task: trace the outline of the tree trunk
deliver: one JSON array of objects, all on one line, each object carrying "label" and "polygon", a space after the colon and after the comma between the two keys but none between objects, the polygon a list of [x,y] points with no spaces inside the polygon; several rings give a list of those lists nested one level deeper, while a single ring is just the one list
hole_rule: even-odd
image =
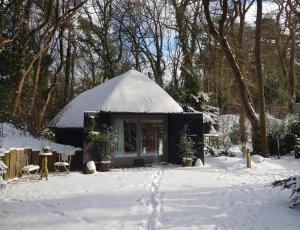
[{"label": "tree trunk", "polygon": [[[17,87],[17,91],[15,92],[15,96],[12,102],[12,110],[11,115],[12,113],[12,118],[16,118],[15,117],[18,111],[20,100],[24,84],[26,78],[32,69],[35,63],[42,55],[48,48],[50,44],[51,38],[51,37],[43,41],[38,48],[38,49],[37,53],[32,55],[32,57],[26,66],[21,69],[18,74],[19,78],[18,86]],[[41,35],[44,36],[45,34]]]},{"label": "tree trunk", "polygon": [[291,113],[293,113],[293,108],[296,101],[295,84],[295,72],[294,68],[295,56],[295,36],[294,29],[290,29],[291,42],[290,59],[289,80],[290,98],[290,103],[289,108]]},{"label": "tree trunk", "polygon": [[45,114],[47,108],[51,98],[51,96],[55,88],[56,84],[56,82],[54,83],[52,83],[50,87],[47,91],[45,99],[43,103],[43,105],[38,115],[38,122],[37,126],[38,130],[40,130],[42,126],[43,121]]},{"label": "tree trunk", "polygon": [[256,152],[256,154],[260,154],[265,157],[269,155],[268,145],[267,138],[266,125],[265,106],[264,87],[262,70],[261,49],[261,32],[262,10],[262,0],[257,0],[257,11],[256,26],[255,47],[255,57],[256,69],[256,73],[258,88],[258,99],[260,123],[260,131],[261,147],[261,151],[263,152]]},{"label": "tree trunk", "polygon": [[68,44],[66,53],[65,70],[65,76],[64,93],[64,102],[65,106],[69,101],[70,99],[70,90],[71,72],[71,49],[72,45],[70,39],[71,38],[70,33],[70,28],[68,31],[68,39],[67,44]]},{"label": "tree trunk", "polygon": [[54,77],[49,88],[47,90],[46,95],[43,102],[42,107],[38,114],[38,118],[37,125],[38,130],[40,130],[41,129],[45,114],[53,92],[56,86],[58,81],[58,77],[61,73],[64,66],[64,29],[62,26],[61,29],[59,36],[59,43],[60,47],[59,51],[60,57],[60,63],[54,75]]},{"label": "tree trunk", "polygon": [[18,74],[19,78],[18,87],[17,85],[17,90],[15,91],[15,95],[12,104],[12,118],[15,118],[16,114],[17,114],[20,101],[20,98],[22,93],[23,87],[27,74],[27,72],[23,69],[21,69]]},{"label": "tree trunk", "polygon": [[189,44],[190,39],[188,31],[188,26],[186,23],[186,15],[187,5],[182,1],[179,5],[176,0],[172,0],[171,3],[175,10],[176,25],[177,27],[178,33],[178,37],[181,47],[183,58],[183,62],[181,66],[181,74],[183,81],[185,94],[187,94],[183,97],[186,97],[192,94],[196,95],[199,91],[200,89],[200,85],[198,80],[194,73],[193,58],[194,53],[192,53],[192,50]]},{"label": "tree trunk", "polygon": [[41,64],[42,56],[40,56],[37,61],[34,76],[34,83],[33,88],[31,93],[29,110],[28,117],[28,123],[30,128],[32,132],[36,131],[34,126],[35,126],[34,122],[35,106],[36,98],[40,76]]}]

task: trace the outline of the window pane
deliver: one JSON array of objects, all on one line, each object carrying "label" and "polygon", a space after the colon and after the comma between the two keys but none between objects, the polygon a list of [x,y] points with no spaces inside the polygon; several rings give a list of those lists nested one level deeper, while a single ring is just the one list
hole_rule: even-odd
[{"label": "window pane", "polygon": [[141,122],[142,140],[142,150],[141,155],[162,155],[163,153],[163,126],[162,121],[143,121]]},{"label": "window pane", "polygon": [[123,122],[124,128],[124,153],[133,153],[137,152],[137,124],[135,123],[137,122],[124,120]]},{"label": "window pane", "polygon": [[117,157],[136,156],[137,154],[137,124],[136,120],[128,120],[116,119],[114,122],[114,126],[118,133],[118,146],[115,155]]}]

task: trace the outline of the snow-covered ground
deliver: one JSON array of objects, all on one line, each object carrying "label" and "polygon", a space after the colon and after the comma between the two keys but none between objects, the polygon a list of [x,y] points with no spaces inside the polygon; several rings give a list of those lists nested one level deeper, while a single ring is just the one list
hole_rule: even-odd
[{"label": "snow-covered ground", "polygon": [[300,174],[300,161],[287,157],[280,160],[255,157],[253,164],[253,169],[246,169],[244,159],[223,157],[214,158],[206,157],[206,166],[186,168],[172,165],[143,168],[121,169],[115,169],[110,172],[85,175],[74,172],[66,176],[50,176],[48,181],[30,182],[10,182],[5,190],[0,191],[0,229],[31,229],[54,229],[58,230],[79,229],[104,229],[141,229],[233,229],[242,230],[246,229],[295,230],[300,228],[299,209],[289,209],[289,191],[275,189],[269,186],[273,180]]}]

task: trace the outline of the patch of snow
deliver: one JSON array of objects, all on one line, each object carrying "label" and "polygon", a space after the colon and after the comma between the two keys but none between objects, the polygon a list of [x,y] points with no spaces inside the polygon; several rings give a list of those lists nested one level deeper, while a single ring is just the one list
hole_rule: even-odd
[{"label": "patch of snow", "polygon": [[102,84],[82,93],[71,101],[53,120],[51,125],[54,127],[83,127],[84,112],[89,111],[100,112],[98,111],[117,112],[127,112],[150,113],[174,113],[183,112],[183,110],[178,103],[171,98],[160,86],[143,74],[135,70],[131,70]]},{"label": "patch of snow", "polygon": [[275,180],[300,174],[300,161],[289,157],[284,157],[280,160],[269,158],[258,164],[254,164],[252,169],[247,169],[245,159],[236,157],[220,157],[214,158],[206,157],[205,167],[182,167],[174,165],[126,169],[114,169],[108,173],[98,173],[87,175],[72,172],[66,176],[56,176],[50,173],[48,181],[32,182],[25,182],[11,181],[1,193],[0,206],[0,217],[1,229],[42,229],[46,230],[54,229],[58,230],[87,229],[96,230],[100,228],[104,230],[135,229],[145,230],[150,229],[177,229],[181,230],[194,229],[225,229],[260,230],[264,229],[281,230],[294,230],[299,229],[299,210],[289,208],[289,191],[273,189],[270,185]]},{"label": "patch of snow", "polygon": [[199,159],[196,159],[195,163],[195,167],[203,167],[203,165],[202,161],[198,158]]},{"label": "patch of snow", "polygon": [[7,123],[3,123],[3,136],[0,136],[0,144],[1,142],[0,154],[5,154],[9,152],[9,150],[14,149],[20,150],[29,148],[34,150],[38,150],[39,151],[46,147],[51,148],[51,149],[56,151],[62,153],[74,154],[76,150],[81,150],[80,148],[76,148],[72,146],[55,143],[46,139],[40,138],[42,139],[37,139],[32,136],[28,133],[21,132],[17,129],[11,124]]},{"label": "patch of snow", "polygon": [[92,173],[95,173],[96,171],[96,166],[94,161],[90,161],[88,162],[87,162],[86,166],[88,170]]},{"label": "patch of snow", "polygon": [[252,161],[256,163],[260,163],[264,162],[265,158],[259,155],[252,155],[251,157]]}]

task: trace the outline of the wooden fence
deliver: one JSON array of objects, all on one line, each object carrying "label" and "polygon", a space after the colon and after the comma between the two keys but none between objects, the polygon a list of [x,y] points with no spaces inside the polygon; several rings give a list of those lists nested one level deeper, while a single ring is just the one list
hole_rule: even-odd
[{"label": "wooden fence", "polygon": [[[23,166],[24,166],[20,160],[25,155],[27,155],[28,159],[28,164],[30,164],[39,165],[41,168],[42,162],[42,156],[38,156],[40,151],[36,151],[31,149],[11,149],[8,153],[7,152],[3,158],[4,163],[8,166],[7,173],[3,176],[5,181],[6,180],[7,180],[22,176],[21,175],[20,171]],[[82,151],[76,151],[74,155],[72,155],[71,164],[70,170],[74,171],[82,171]],[[59,159],[59,155],[57,152],[53,151],[53,155],[49,156],[48,157],[48,169],[50,172],[54,172],[54,163],[58,161]]]}]

